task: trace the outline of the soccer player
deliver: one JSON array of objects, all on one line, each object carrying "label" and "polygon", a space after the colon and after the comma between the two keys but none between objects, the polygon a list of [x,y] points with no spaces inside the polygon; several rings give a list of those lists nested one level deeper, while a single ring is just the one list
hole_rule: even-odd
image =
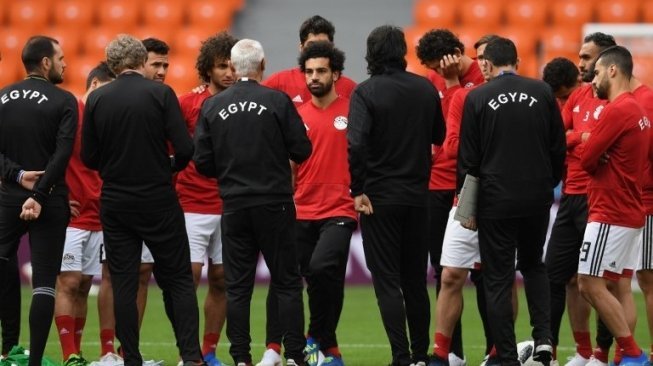
[{"label": "soccer player", "polygon": [[580,86],[580,73],[577,66],[569,59],[562,57],[557,57],[546,64],[543,70],[543,81],[550,85],[561,109],[563,108],[570,95]]},{"label": "soccer player", "polygon": [[259,85],[265,66],[263,47],[256,41],[244,38],[231,49],[231,63],[238,81],[229,88],[206,101],[201,111],[194,136],[196,148],[194,159],[196,168],[200,174],[218,179],[223,205],[222,222],[223,255],[227,293],[227,335],[231,343],[230,352],[237,366],[250,366],[250,304],[254,283],[258,254],[262,253],[271,272],[271,285],[276,293],[279,311],[275,316],[281,319],[287,365],[304,365],[303,350],[305,346],[302,292],[303,288],[295,251],[295,209],[292,197],[291,175],[289,159],[297,163],[303,162],[311,154],[311,145],[300,117],[287,94]]},{"label": "soccer player", "polygon": [[614,46],[601,51],[594,65],[594,77],[592,84],[598,98],[609,100],[586,142],[581,157],[581,167],[591,176],[587,187],[588,207],[588,222],[580,251],[578,269],[578,283],[581,294],[597,312],[622,350],[622,363],[627,364],[648,364],[648,358],[635,342],[627,319],[628,315],[625,305],[621,303],[616,284],[639,256],[638,238],[645,221],[645,212],[641,201],[642,173],[648,163],[650,124],[645,112],[631,93],[632,57],[628,50],[620,46]]},{"label": "soccer player", "polygon": [[[591,307],[579,294],[576,279],[579,254],[587,221],[587,187],[589,177],[579,164],[584,145],[582,136],[593,129],[605,105],[605,101],[595,98],[590,82],[593,78],[590,69],[601,51],[616,44],[613,37],[602,33],[594,33],[585,37],[579,53],[579,68],[581,79],[585,84],[580,86],[570,94],[561,112],[566,132],[566,141],[567,149],[564,179],[560,204],[552,229],[546,252],[545,262],[547,269],[551,299],[551,330],[553,338],[554,354],[559,341],[559,333],[566,302],[572,331],[576,346],[576,354],[566,366],[583,366],[590,361],[592,350],[589,323]],[[612,341],[609,335],[607,344],[599,345],[590,366],[607,366],[608,351]],[[606,365],[594,364],[600,361]]]},{"label": "soccer player", "polygon": [[[464,44],[450,31],[443,28],[426,32],[420,39],[416,48],[418,57],[423,64],[430,69],[427,76],[436,88],[442,101],[443,116],[448,117],[449,108],[453,94],[462,88],[470,88],[483,83],[484,79],[477,62],[464,53],[465,49]],[[440,263],[442,251],[443,240],[455,194],[456,182],[456,160],[443,153],[442,149],[436,147],[434,151],[432,168],[429,183],[429,248],[431,264],[435,270],[436,288],[436,296],[440,293],[442,267]],[[452,335],[450,362],[452,366],[461,366],[465,364],[462,340],[462,330],[460,320],[458,319]],[[484,325],[484,330],[488,330],[483,310],[485,302],[482,287],[481,272],[476,269],[472,271],[472,279],[477,289],[477,303]],[[488,332],[486,331],[487,345],[485,354],[487,354],[492,343]]]},{"label": "soccer player", "polygon": [[60,269],[66,231],[70,216],[65,172],[71,155],[78,121],[78,109],[75,97],[70,93],[55,86],[62,82],[66,65],[62,48],[55,39],[44,36],[34,36],[29,39],[22,50],[22,59],[27,75],[25,79],[0,90],[0,157],[2,172],[0,190],[0,284],[6,280],[9,259],[16,255],[21,236],[29,232],[32,263],[32,284],[33,288],[29,319],[30,351],[29,366],[40,366],[53,317],[55,297],[55,282]]},{"label": "soccer player", "polygon": [[534,339],[534,360],[548,365],[552,358],[551,333],[549,327],[549,297],[546,272],[542,258],[554,188],[561,176],[565,151],[564,131],[558,107],[550,87],[545,83],[516,75],[517,51],[513,42],[504,37],[489,41],[484,51],[484,63],[492,80],[469,93],[464,105],[458,160],[458,186],[461,187],[466,175],[479,178],[476,224],[465,226],[473,229],[478,226],[481,258],[483,265],[483,283],[486,295],[488,323],[501,365],[520,365],[516,350],[511,289],[514,285],[515,251],[518,259],[517,267],[523,275]]},{"label": "soccer player", "polygon": [[[375,28],[368,37],[366,57],[370,78],[357,86],[352,95],[347,132],[351,181],[351,194],[354,198],[355,209],[361,214],[361,224],[366,261],[371,274],[382,319],[391,346],[392,366],[407,366],[413,363],[424,366],[428,361],[430,308],[426,280],[428,261],[428,232],[427,203],[432,144],[441,145],[444,139],[445,125],[437,92],[429,80],[406,71],[406,45],[403,31],[399,28],[386,25]],[[407,324],[409,329],[410,345],[406,328]]]},{"label": "soccer player", "polygon": [[170,48],[165,42],[155,38],[145,38],[142,42],[148,53],[148,55],[144,70],[144,76],[149,79],[163,83],[165,80],[169,66],[169,59],[168,55]]},{"label": "soccer player", "polygon": [[[200,280],[203,266],[208,256],[208,267],[207,271],[209,287],[204,304],[204,331],[202,345],[202,354],[208,366],[220,366],[221,362],[216,358],[216,350],[226,315],[226,302],[220,226],[222,211],[222,201],[219,196],[216,180],[199,174],[192,160],[186,169],[179,173],[176,180],[176,188],[180,203],[184,212],[190,247],[193,278],[196,290]],[[235,79],[229,64],[231,48],[238,41],[226,32],[222,32],[203,41],[196,63],[196,68],[202,81],[208,83],[208,87],[201,93],[190,92],[179,98],[183,116],[190,134],[194,133],[196,124],[202,105],[206,99],[223,91],[234,83]]]},{"label": "soccer player", "polygon": [[296,167],[295,192],[294,198],[297,211],[297,249],[301,273],[307,282],[310,314],[307,342],[308,366],[317,366],[320,349],[324,355],[323,366],[344,366],[336,337],[336,330],[343,304],[345,275],[352,233],[357,225],[357,217],[349,191],[350,180],[347,159],[347,144],[346,135],[349,100],[336,94],[334,87],[344,68],[344,54],[327,41],[315,41],[304,48],[299,59],[300,68],[304,74],[313,99],[297,109],[306,127],[307,134],[313,146],[313,152],[310,158]]},{"label": "soccer player", "polygon": [[[178,202],[172,181],[172,173],[184,169],[192,156],[193,145],[185,125],[174,91],[166,85],[146,79],[142,75],[148,52],[140,41],[128,35],[120,35],[107,46],[107,64],[118,77],[115,81],[91,94],[85,106],[82,136],[82,159],[85,165],[100,172],[103,181],[100,212],[108,263],[113,285],[116,331],[124,353],[125,366],[141,366],[143,362],[139,350],[139,323],[136,301],[139,269],[141,262],[142,242],[147,245],[156,261],[154,275],[175,314],[171,319],[180,354],[185,364],[191,365],[203,362],[197,337],[199,320],[196,295],[194,290],[187,237],[182,210]],[[168,142],[173,146],[174,155],[169,155]]]},{"label": "soccer player", "polygon": [[90,93],[112,81],[115,77],[104,61],[90,71],[86,83],[86,92],[78,102],[79,122],[73,152],[66,173],[66,182],[70,189],[70,200],[79,203],[76,213],[68,225],[60,273],[57,280],[57,289],[55,301],[55,320],[62,349],[64,365],[83,365],[87,363],[81,356],[81,341],[83,329],[86,322],[88,295],[93,277],[102,273],[100,259],[103,242],[99,213],[99,201],[101,181],[97,173],[85,167],[80,159],[81,141],[81,127],[84,104]]}]

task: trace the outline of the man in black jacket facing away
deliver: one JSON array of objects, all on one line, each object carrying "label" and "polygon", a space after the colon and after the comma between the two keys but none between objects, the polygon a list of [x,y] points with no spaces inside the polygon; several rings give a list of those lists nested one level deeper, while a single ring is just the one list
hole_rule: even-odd
[{"label": "man in black jacket facing away", "polygon": [[[166,298],[170,299],[174,317],[170,316],[174,328],[180,355],[185,364],[202,363],[198,339],[199,327],[198,306],[193,284],[184,218],[172,182],[172,173],[184,168],[192,157],[193,145],[185,125],[175,93],[169,86],[146,79],[142,74],[147,53],[142,43],[131,36],[121,35],[107,46],[107,64],[118,77],[113,83],[90,94],[84,111],[81,158],[89,168],[98,170],[103,181],[100,213],[108,261],[113,287],[117,337],[121,342],[126,366],[141,366],[143,362],[138,347],[139,338],[136,300],[142,243],[148,246],[156,262],[154,275]],[[168,152],[168,141],[176,153],[171,157]]]},{"label": "man in black jacket facing away", "polygon": [[259,251],[263,254],[271,274],[271,284],[277,295],[279,312],[278,316],[284,326],[284,342],[287,365],[304,365],[303,350],[305,346],[302,292],[303,286],[295,251],[295,212],[289,159],[299,164],[309,157],[312,149],[303,123],[289,97],[284,93],[259,85],[262,78],[265,64],[263,49],[258,41],[244,39],[235,44],[231,51],[231,63],[238,81],[228,89],[206,101],[200,114],[195,133],[196,152],[194,158],[197,170],[205,176],[217,178],[224,205],[222,221],[223,255],[227,296],[227,335],[231,343],[230,353],[237,366],[251,366],[249,325],[250,305]]},{"label": "man in black jacket facing away", "polygon": [[[402,30],[391,26],[381,26],[372,31],[367,40],[367,59],[370,78],[357,86],[351,97],[348,128],[349,158],[351,178],[351,193],[354,198],[355,209],[362,214],[361,223],[366,262],[371,274],[385,329],[390,341],[394,366],[406,366],[413,363],[423,365],[428,361],[430,310],[426,281],[428,253],[428,214],[427,209],[428,183],[430,174],[432,144],[441,145],[444,139],[445,125],[437,91],[427,79],[405,71],[406,44]],[[406,321],[410,332],[410,348],[406,331]]]},{"label": "man in black jacket facing away", "polygon": [[[488,43],[484,52],[486,66],[491,77],[489,82],[470,92],[464,104],[458,163],[458,189],[460,190],[466,174],[480,178],[476,218],[487,302],[488,317],[501,365],[518,365],[511,300],[511,290],[514,279],[515,250],[518,261],[517,267],[523,275],[535,343],[534,359],[548,366],[552,356],[548,280],[542,258],[554,188],[561,178],[566,146],[562,120],[551,88],[543,82],[516,75],[517,52],[513,42],[505,38],[498,38]],[[473,224],[467,228],[476,229]]]}]

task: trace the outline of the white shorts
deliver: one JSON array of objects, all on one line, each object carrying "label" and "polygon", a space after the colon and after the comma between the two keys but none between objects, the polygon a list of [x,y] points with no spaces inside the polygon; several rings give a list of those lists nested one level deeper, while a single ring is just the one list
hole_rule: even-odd
[{"label": "white shorts", "polygon": [[646,217],[645,226],[640,237],[640,255],[638,261],[637,270],[653,270],[653,216],[647,215]]},{"label": "white shorts", "polygon": [[585,230],[583,242],[580,250],[579,259],[578,273],[581,274],[604,278],[615,281],[624,275],[631,275],[639,255],[639,238],[642,228],[630,228],[596,222],[589,222]]},{"label": "white shorts", "polygon": [[222,246],[220,226],[221,219],[221,215],[190,213],[184,213],[189,242],[191,263],[204,263],[207,256],[213,264],[222,264]]},{"label": "white shorts", "polygon": [[101,274],[101,252],[103,241],[103,236],[102,231],[92,231],[77,229],[79,228],[68,227],[66,230],[66,236],[61,265],[61,272],[78,271],[85,275],[95,276]]},{"label": "white shorts", "polygon": [[478,236],[478,232],[467,229],[462,226],[459,221],[453,219],[456,208],[454,205],[450,212],[444,237],[440,264],[444,267],[449,267],[471,269],[479,269],[481,261]]},{"label": "white shorts", "polygon": [[[154,263],[154,259],[148,247],[143,243],[142,245],[141,262],[143,264],[152,264]],[[106,251],[103,249],[101,253],[101,263],[105,263],[106,261]]]}]

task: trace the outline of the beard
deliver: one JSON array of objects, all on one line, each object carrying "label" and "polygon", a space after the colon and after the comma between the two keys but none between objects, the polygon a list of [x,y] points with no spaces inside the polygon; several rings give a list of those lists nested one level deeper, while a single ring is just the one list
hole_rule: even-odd
[{"label": "beard", "polygon": [[61,73],[59,73],[53,68],[49,70],[48,76],[48,80],[53,84],[61,84],[63,81],[63,72]]},{"label": "beard", "polygon": [[326,95],[332,90],[333,86],[333,82],[331,82],[327,84],[316,82],[312,83],[307,84],[307,86],[312,95],[319,98],[324,96]]},{"label": "beard", "polygon": [[595,88],[596,96],[600,99],[605,100],[609,99],[608,98],[609,85],[607,81],[601,81]]}]

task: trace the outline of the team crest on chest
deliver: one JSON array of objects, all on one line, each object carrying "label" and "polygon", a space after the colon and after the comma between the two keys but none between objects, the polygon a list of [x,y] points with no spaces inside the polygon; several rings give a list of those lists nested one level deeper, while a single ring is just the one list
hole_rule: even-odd
[{"label": "team crest on chest", "polygon": [[348,121],[347,117],[343,116],[337,116],[334,120],[334,127],[338,130],[343,130],[347,128]]},{"label": "team crest on chest", "polygon": [[599,105],[595,110],[593,114],[594,119],[597,121],[600,115],[600,114],[604,108],[604,106],[603,105]]}]

